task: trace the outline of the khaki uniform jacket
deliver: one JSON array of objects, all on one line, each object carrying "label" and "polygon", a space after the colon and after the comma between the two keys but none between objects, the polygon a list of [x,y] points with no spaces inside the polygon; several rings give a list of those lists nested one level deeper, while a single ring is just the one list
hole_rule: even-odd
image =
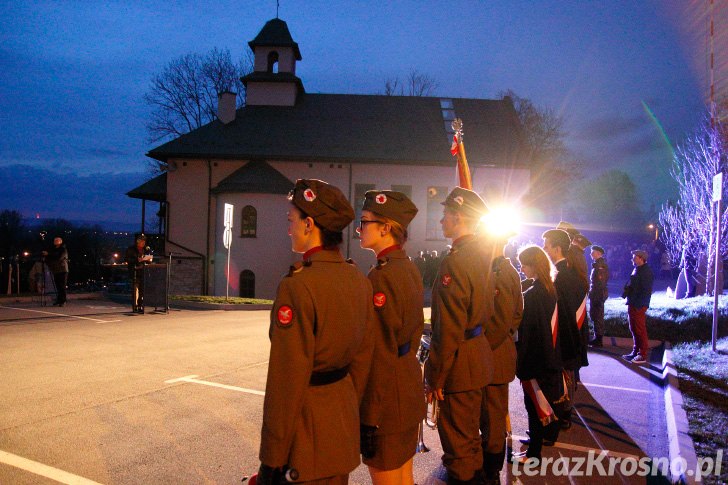
[{"label": "khaki uniform jacket", "polygon": [[[297,263],[280,283],[272,310],[269,334],[271,343],[259,457],[263,464],[273,467],[288,465],[298,470],[301,482],[349,473],[359,465],[359,409],[367,382],[373,349],[372,329],[374,322],[371,283],[353,264],[346,262],[338,251],[323,250],[316,253],[305,264]],[[310,386],[311,373],[337,370],[348,366],[349,374],[337,382],[319,386]]]},{"label": "khaki uniform jacket", "polygon": [[[416,356],[424,327],[422,278],[414,263],[409,260],[405,251],[398,248],[386,254],[368,274],[374,293],[372,304],[377,322],[376,342],[367,395],[372,397],[365,400],[362,410],[362,420],[380,426],[376,434],[393,434],[407,431],[418,425],[426,414],[426,404],[422,381],[422,370]],[[400,357],[397,348],[409,343],[409,351]]]},{"label": "khaki uniform jacket", "polygon": [[[479,389],[490,383],[493,375],[493,357],[490,345],[484,333],[493,313],[493,298],[488,293],[485,275],[489,269],[484,260],[479,241],[475,236],[465,236],[453,242],[453,247],[443,259],[432,292],[432,339],[429,357],[425,369],[427,382],[432,389],[443,388],[446,393],[458,392]],[[480,324],[483,329],[482,335],[466,340],[465,331],[473,329]]]},{"label": "khaki uniform jacket", "polygon": [[491,282],[493,289],[494,309],[490,324],[486,326],[485,333],[493,351],[494,369],[493,378],[490,384],[507,384],[515,379],[516,365],[516,348],[514,340],[514,336],[521,322],[523,311],[523,297],[520,276],[509,260],[503,257],[498,257],[492,260],[491,269]]}]

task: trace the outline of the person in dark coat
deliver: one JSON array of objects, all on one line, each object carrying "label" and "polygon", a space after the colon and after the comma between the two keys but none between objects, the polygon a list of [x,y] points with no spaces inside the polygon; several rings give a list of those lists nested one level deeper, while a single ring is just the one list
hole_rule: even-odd
[{"label": "person in dark coat", "polygon": [[631,353],[622,357],[634,364],[643,364],[647,362],[649,349],[646,322],[646,312],[649,307],[653,286],[654,277],[651,269],[647,263],[648,255],[644,250],[635,250],[631,252],[634,268],[629,283],[625,285],[622,297],[627,299],[629,327],[633,337],[633,348]]},{"label": "person in dark coat", "polygon": [[483,461],[479,425],[484,387],[491,382],[493,375],[493,357],[491,348],[483,330],[489,323],[493,310],[493,297],[488,294],[485,276],[489,269],[483,257],[479,240],[474,231],[486,210],[485,202],[473,191],[457,187],[446,197],[443,217],[440,221],[445,238],[452,239],[452,248],[442,260],[432,291],[432,337],[429,357],[425,366],[426,388],[429,400],[438,399],[440,406],[438,431],[444,454],[442,460],[448,474],[448,484],[476,483],[481,480]]},{"label": "person in dark coat", "polygon": [[303,253],[303,259],[292,266],[279,285],[271,313],[269,336],[271,343],[260,443],[258,485],[277,484],[286,473],[296,471],[295,481],[346,485],[349,473],[360,464],[360,424],[373,425],[377,424],[360,420],[360,408],[367,384],[373,351],[374,315],[371,284],[353,263],[344,259],[339,249],[343,236],[342,232],[353,220],[355,212],[340,189],[319,180],[299,178],[289,196],[288,228],[293,252]]},{"label": "person in dark coat", "polygon": [[65,306],[67,299],[67,294],[66,290],[69,270],[68,261],[69,261],[67,249],[61,237],[55,237],[53,243],[53,247],[49,249],[46,259],[47,264],[53,275],[54,281],[56,288],[57,296],[54,305],[61,307]]},{"label": "person in dark coat", "polygon": [[372,305],[377,323],[377,336],[367,392],[372,397],[365,400],[361,412],[363,419],[375,425],[362,427],[363,443],[372,444],[369,448],[362,446],[363,462],[367,465],[374,485],[414,484],[413,459],[417,444],[419,427],[426,414],[426,403],[423,389],[421,367],[416,355],[424,327],[424,290],[420,273],[403,248],[407,238],[407,227],[418,211],[416,207],[404,193],[385,190],[373,190],[366,193],[358,230],[361,247],[373,251],[377,258],[377,264],[367,273],[373,289]]},{"label": "person in dark coat", "polygon": [[586,342],[582,334],[582,328],[585,324],[586,308],[586,297],[588,290],[588,286],[577,274],[576,270],[568,265],[566,256],[570,243],[568,234],[564,230],[555,229],[544,232],[542,236],[544,242],[543,247],[557,272],[554,282],[557,291],[561,358],[567,378],[569,404],[564,406],[559,417],[562,429],[568,429],[571,425],[571,406],[576,386],[575,373],[583,366]]},{"label": "person in dark coat", "polygon": [[527,451],[514,454],[514,459],[523,463],[529,458],[540,459],[544,437],[548,434],[550,440],[556,441],[559,431],[558,421],[554,409],[563,394],[562,364],[560,356],[559,325],[556,288],[551,280],[551,266],[548,258],[542,249],[532,246],[522,250],[519,255],[522,271],[533,283],[524,293],[524,307],[517,345],[517,366],[516,373],[524,390],[524,401],[528,415],[530,435]]},{"label": "person in dark coat", "polygon": [[135,240],[135,244],[128,247],[125,254],[125,260],[127,265],[132,291],[132,311],[136,313],[144,313],[144,278],[143,265],[152,261],[151,249],[146,244],[146,236],[140,233]]},{"label": "person in dark coat", "polygon": [[593,245],[591,249],[591,255],[593,262],[590,277],[589,302],[589,311],[590,317],[594,325],[594,339],[589,343],[595,347],[603,347],[604,321],[604,304],[608,297],[608,290],[607,286],[609,278],[609,269],[604,255],[605,251],[601,246]]}]

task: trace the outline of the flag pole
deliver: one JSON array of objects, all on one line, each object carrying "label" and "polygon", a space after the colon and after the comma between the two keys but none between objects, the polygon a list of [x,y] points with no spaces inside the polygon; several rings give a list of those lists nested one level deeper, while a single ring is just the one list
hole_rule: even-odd
[{"label": "flag pole", "polygon": [[457,169],[459,186],[466,189],[472,190],[472,180],[466,156],[462,130],[463,124],[461,118],[456,118],[451,125],[454,132],[453,141],[451,148],[451,153],[457,157]]}]

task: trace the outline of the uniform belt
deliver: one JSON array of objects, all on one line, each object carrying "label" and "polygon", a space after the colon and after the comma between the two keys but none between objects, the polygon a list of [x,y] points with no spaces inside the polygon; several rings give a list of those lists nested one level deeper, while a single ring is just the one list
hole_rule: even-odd
[{"label": "uniform belt", "polygon": [[331,371],[319,372],[313,372],[310,379],[309,386],[321,386],[331,384],[337,382],[345,377],[348,373],[348,366],[343,368],[337,369]]},{"label": "uniform belt", "polygon": [[408,342],[398,347],[398,357],[401,357],[408,354],[410,352],[411,344],[412,343]]},{"label": "uniform belt", "polygon": [[482,331],[482,327],[483,326],[479,325],[471,329],[467,329],[465,332],[465,339],[468,340],[478,336],[481,335]]}]

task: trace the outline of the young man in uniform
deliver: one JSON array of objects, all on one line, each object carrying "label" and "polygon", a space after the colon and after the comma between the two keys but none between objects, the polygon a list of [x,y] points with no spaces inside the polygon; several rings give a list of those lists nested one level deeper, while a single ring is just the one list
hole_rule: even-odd
[{"label": "young man in uniform", "polygon": [[624,359],[634,364],[643,364],[647,362],[649,349],[646,322],[646,312],[650,304],[654,277],[652,271],[647,262],[649,256],[647,252],[642,250],[632,250],[632,259],[634,267],[629,283],[625,285],[622,297],[627,299],[628,311],[628,324],[633,337],[633,349],[631,353],[623,356]]},{"label": "young man in uniform", "polygon": [[492,349],[494,370],[492,382],[485,388],[481,408],[481,438],[484,457],[483,468],[486,484],[495,484],[500,483],[499,477],[505,456],[506,421],[508,412],[509,383],[515,379],[516,363],[517,356],[514,338],[521,321],[523,310],[523,299],[520,276],[509,259],[505,258],[505,250],[503,238],[485,234],[483,242],[483,246],[485,262],[490,264],[488,279],[489,293],[493,299],[494,307],[492,316],[484,331]]},{"label": "young man in uniform", "polygon": [[609,278],[609,269],[604,256],[605,250],[600,246],[594,244],[591,248],[591,255],[593,262],[590,277],[589,301],[590,305],[589,315],[594,325],[595,337],[589,344],[594,347],[603,347],[604,303],[608,297],[608,292],[607,285]]},{"label": "young man in uniform", "polygon": [[448,484],[460,484],[479,483],[482,479],[483,457],[479,430],[480,412],[484,389],[491,381],[493,373],[493,355],[483,328],[490,323],[493,304],[492,294],[488,296],[485,276],[489,270],[484,260],[480,243],[475,234],[476,228],[486,209],[484,202],[475,192],[457,187],[447,196],[441,224],[444,236],[452,240],[452,248],[442,261],[433,287],[432,302],[432,338],[430,352],[425,371],[428,400],[438,399],[440,406],[438,430],[444,454],[442,459],[448,473]]}]

